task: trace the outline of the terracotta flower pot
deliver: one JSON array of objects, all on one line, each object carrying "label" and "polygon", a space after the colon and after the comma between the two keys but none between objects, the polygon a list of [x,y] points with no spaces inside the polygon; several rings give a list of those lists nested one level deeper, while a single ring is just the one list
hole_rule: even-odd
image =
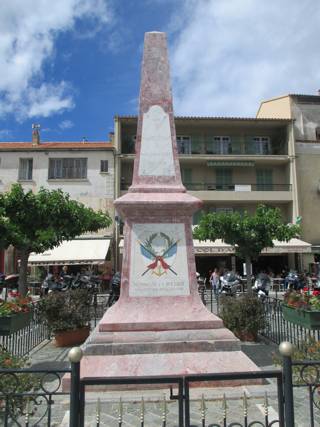
[{"label": "terracotta flower pot", "polygon": [[242,341],[246,341],[253,342],[257,341],[257,334],[251,332],[237,331],[233,333]]},{"label": "terracotta flower pot", "polygon": [[83,343],[88,337],[90,332],[90,328],[89,326],[85,326],[85,327],[74,330],[61,331],[57,331],[55,334],[55,345],[58,347],[67,347],[77,345]]}]

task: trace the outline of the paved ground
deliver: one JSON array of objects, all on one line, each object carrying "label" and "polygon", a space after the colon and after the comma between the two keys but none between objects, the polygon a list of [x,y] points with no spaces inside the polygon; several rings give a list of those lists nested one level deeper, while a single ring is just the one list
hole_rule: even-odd
[{"label": "paved ground", "polygon": [[[97,391],[88,392],[86,396],[86,419],[85,426],[91,427],[96,426],[97,407],[100,407],[100,425],[114,427],[119,426],[119,414],[122,413],[122,426],[131,427],[141,426],[141,406],[144,406],[144,427],[161,427],[164,414],[164,406],[166,411],[167,426],[173,427],[178,425],[177,420],[178,407],[176,401],[169,401],[169,390],[161,390],[117,391],[101,392]],[[191,392],[191,401],[190,410],[192,426],[201,426],[203,409],[202,400],[202,395],[204,395],[206,411],[206,427],[218,423],[222,424],[224,411],[223,404],[223,395],[226,395],[227,407],[227,422],[244,422],[243,396],[244,392],[248,398],[248,416],[250,421],[254,420],[263,422],[265,415],[265,393],[268,393],[268,410],[269,422],[278,418],[276,384],[272,381],[264,384],[236,387],[195,388]],[[67,357],[69,348],[56,348],[53,342],[45,342],[32,355],[32,365],[37,368],[52,369],[64,368],[69,367]],[[261,369],[274,369],[272,354],[278,350],[276,345],[262,342],[258,343],[243,343],[242,349]],[[306,389],[295,389],[296,419],[296,426],[303,427],[310,427],[309,410]],[[68,409],[69,401],[67,396],[55,397],[55,404],[52,409],[54,426],[68,427]],[[318,410],[315,425],[320,425],[320,415]],[[120,396],[122,400],[122,410],[120,402]],[[143,397],[144,405],[140,404]],[[166,400],[164,405],[164,395]]]}]

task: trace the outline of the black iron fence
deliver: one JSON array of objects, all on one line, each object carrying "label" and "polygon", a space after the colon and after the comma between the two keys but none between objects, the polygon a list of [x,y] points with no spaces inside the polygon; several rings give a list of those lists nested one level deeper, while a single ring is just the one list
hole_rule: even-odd
[{"label": "black iron fence", "polygon": [[[320,418],[319,390],[320,386],[320,361],[301,361],[293,362],[291,358],[293,346],[287,342],[280,345],[283,369],[267,371],[231,373],[213,373],[175,376],[103,378],[80,378],[80,366],[82,354],[80,348],[74,348],[68,353],[72,368],[63,370],[0,369],[0,424],[6,427],[16,426],[20,427],[66,425],[77,427],[92,425],[98,427],[107,425],[121,427],[125,425],[148,426],[152,419],[152,425],[188,427],[215,427],[236,426],[243,427],[251,425],[289,427],[293,427],[296,413],[302,410],[310,427],[319,426]],[[136,397],[131,403],[124,402],[121,397],[117,403],[114,398],[111,407],[105,404],[109,400],[104,398],[105,387],[111,387],[112,393],[121,392],[123,386],[134,388]],[[143,391],[151,387],[164,387],[171,392],[158,401],[158,415],[152,405],[141,397]],[[66,374],[70,375],[70,391],[61,390],[62,378]],[[307,390],[307,398],[302,401],[305,406],[301,407],[301,393],[296,400],[293,394],[303,388]],[[218,399],[205,395],[212,389],[221,392],[222,397]],[[245,387],[242,397],[235,397],[234,388],[241,385]],[[254,397],[249,387],[255,383],[260,396]],[[222,385],[229,386],[235,381],[231,397]],[[86,407],[90,405],[95,407],[94,413],[88,414]],[[134,405],[138,406],[137,416],[133,422]],[[242,401],[242,408],[235,409],[237,405],[236,400]],[[191,396],[201,387],[200,396]],[[94,391],[93,398],[87,395]],[[95,391],[92,387],[99,387]],[[220,404],[219,410],[216,403]]]},{"label": "black iron fence", "polygon": [[289,376],[291,375],[293,379],[292,383],[293,391],[298,390],[305,389],[306,393],[305,398],[308,403],[309,421],[310,427],[315,427],[316,425],[320,426],[320,361],[296,361],[292,362],[291,358],[288,358],[287,362],[289,372]]},{"label": "black iron fence", "polygon": [[[284,341],[290,342],[294,345],[299,348],[304,345],[307,339],[313,339],[320,342],[320,330],[313,330],[291,322],[286,320],[283,316],[282,309],[283,311],[283,300],[276,297],[268,297],[264,299],[263,304],[265,313],[266,323],[265,329],[260,331],[260,334],[274,343],[279,344]],[[220,295],[214,292],[212,288],[208,289],[204,286],[199,286],[199,294],[203,302],[209,310],[215,314],[219,315],[220,301]],[[242,295],[245,291],[245,283],[241,283],[238,288],[237,295]]]},{"label": "black iron fence", "polygon": [[283,341],[289,341],[297,347],[299,348],[310,337],[316,340],[320,340],[320,330],[312,330],[288,321],[284,319],[282,311],[282,301],[279,299],[270,297],[265,300],[264,304],[267,327],[261,333],[261,334],[275,343],[279,344]]},{"label": "black iron fence", "polygon": [[[24,327],[7,335],[0,335],[0,346],[5,347],[13,356],[24,356],[28,354],[40,344],[46,340],[51,340],[51,335],[46,325],[39,317],[37,311],[37,303],[34,303],[32,310],[32,314],[30,322]],[[108,294],[94,294],[92,300],[90,309],[92,326],[96,326],[97,322],[104,314],[107,308]]]},{"label": "black iron fence", "polygon": [[0,346],[4,347],[12,354],[16,356],[23,356],[27,354],[42,342],[45,340],[50,338],[49,334],[48,329],[44,323],[40,321],[37,312],[37,304],[35,303],[32,309],[32,313],[30,322],[24,327],[8,335],[0,335]]},{"label": "black iron fence", "polygon": [[51,426],[56,425],[56,417],[54,409],[63,404],[66,399],[69,402],[70,393],[61,391],[61,386],[62,376],[71,373],[70,369],[65,370],[15,369],[0,369],[0,424],[5,427],[14,426],[28,427],[35,426]]}]

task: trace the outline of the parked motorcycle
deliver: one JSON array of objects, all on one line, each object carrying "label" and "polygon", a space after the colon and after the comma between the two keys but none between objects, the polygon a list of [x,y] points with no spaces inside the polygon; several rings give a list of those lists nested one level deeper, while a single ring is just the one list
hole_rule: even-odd
[{"label": "parked motorcycle", "polygon": [[44,295],[48,294],[48,293],[65,291],[69,288],[68,284],[64,280],[57,280],[52,273],[48,273],[41,285],[41,294]]},{"label": "parked motorcycle", "polygon": [[262,283],[260,279],[256,279],[254,285],[252,288],[253,292],[254,292],[257,294],[258,300],[259,298],[262,302],[265,301],[268,296],[269,292],[269,291]]},{"label": "parked motorcycle", "polygon": [[110,284],[111,289],[110,290],[110,294],[107,303],[107,307],[111,307],[119,298],[120,296],[121,278],[121,274],[120,272],[116,272],[112,278]]},{"label": "parked motorcycle", "polygon": [[297,291],[298,290],[302,288],[303,288],[303,284],[301,284],[299,277],[296,271],[291,270],[284,279],[285,289],[292,289]]},{"label": "parked motorcycle", "polygon": [[226,272],[221,278],[221,286],[220,293],[224,295],[231,296],[235,296],[240,286],[240,278],[232,271],[230,272]]}]

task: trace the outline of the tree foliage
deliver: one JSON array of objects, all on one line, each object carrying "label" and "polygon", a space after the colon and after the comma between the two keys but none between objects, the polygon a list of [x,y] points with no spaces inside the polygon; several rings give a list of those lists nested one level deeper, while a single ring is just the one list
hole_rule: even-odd
[{"label": "tree foliage", "polygon": [[19,289],[25,294],[22,283],[25,279],[27,262],[30,252],[41,253],[59,245],[65,240],[70,240],[86,232],[94,232],[111,224],[111,220],[107,213],[97,212],[74,200],[70,199],[69,195],[61,190],[48,190],[42,187],[36,194],[30,190],[25,192],[20,184],[14,184],[10,191],[0,194],[0,247],[5,248],[12,245],[19,250],[21,258]]},{"label": "tree foliage", "polygon": [[259,205],[256,210],[255,214],[251,215],[246,211],[242,214],[237,212],[231,213],[210,213],[202,216],[199,224],[194,231],[194,237],[200,240],[212,240],[221,239],[226,243],[234,246],[236,254],[242,258],[250,257],[252,259],[257,259],[263,249],[274,246],[273,240],[284,241],[288,241],[299,234],[300,228],[298,225],[284,223],[282,218],[280,209],[276,208],[267,207],[263,205]]}]

